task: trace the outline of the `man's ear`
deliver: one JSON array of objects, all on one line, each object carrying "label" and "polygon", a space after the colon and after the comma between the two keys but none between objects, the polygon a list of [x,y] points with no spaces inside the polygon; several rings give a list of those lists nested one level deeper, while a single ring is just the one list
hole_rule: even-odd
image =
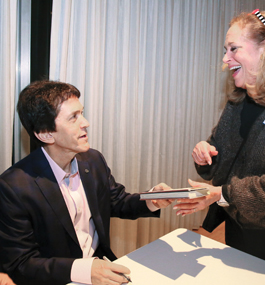
[{"label": "man's ear", "polygon": [[54,143],[54,139],[51,132],[42,132],[38,133],[34,132],[34,135],[41,141],[46,144],[50,144]]}]

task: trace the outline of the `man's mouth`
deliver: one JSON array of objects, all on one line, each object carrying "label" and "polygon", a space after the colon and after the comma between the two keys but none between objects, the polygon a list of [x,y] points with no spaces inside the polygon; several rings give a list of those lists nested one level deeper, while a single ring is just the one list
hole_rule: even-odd
[{"label": "man's mouth", "polygon": [[87,134],[85,134],[79,137],[80,139],[85,138],[87,138]]},{"label": "man's mouth", "polygon": [[233,77],[237,75],[239,72],[241,68],[240,64],[239,66],[234,66],[229,69],[232,71],[233,71]]}]

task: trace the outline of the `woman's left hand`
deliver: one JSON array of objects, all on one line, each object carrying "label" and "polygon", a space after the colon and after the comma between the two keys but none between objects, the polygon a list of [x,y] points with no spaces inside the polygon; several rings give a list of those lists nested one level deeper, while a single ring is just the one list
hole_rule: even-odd
[{"label": "woman's left hand", "polygon": [[216,187],[206,183],[202,183],[193,181],[189,179],[188,181],[191,186],[194,187],[200,187],[204,188],[204,187],[209,189],[210,193],[209,195],[198,198],[191,199],[181,198],[183,199],[178,199],[178,204],[177,204],[172,208],[176,210],[177,210],[175,214],[184,216],[188,214],[191,214],[204,209],[215,202],[220,200],[221,196],[222,188],[221,186]]}]

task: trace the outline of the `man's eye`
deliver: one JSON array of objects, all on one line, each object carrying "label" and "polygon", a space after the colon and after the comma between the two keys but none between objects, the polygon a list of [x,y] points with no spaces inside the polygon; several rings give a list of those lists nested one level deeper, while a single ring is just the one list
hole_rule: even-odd
[{"label": "man's eye", "polygon": [[77,118],[77,117],[76,113],[75,115],[74,115],[69,119],[73,120]]}]

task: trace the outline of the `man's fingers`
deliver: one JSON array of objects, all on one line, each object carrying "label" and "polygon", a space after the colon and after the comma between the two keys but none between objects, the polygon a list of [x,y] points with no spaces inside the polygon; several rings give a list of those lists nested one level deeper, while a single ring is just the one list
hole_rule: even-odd
[{"label": "man's fingers", "polygon": [[116,264],[109,261],[105,261],[100,259],[94,259],[92,265],[92,269],[91,274],[92,284],[97,285],[106,284],[115,285],[125,283],[127,283],[127,279],[121,274],[126,274],[124,275],[130,274],[130,270],[126,267],[122,265]]},{"label": "man's fingers", "polygon": [[168,190],[172,188],[166,184],[162,182],[163,183],[160,183],[153,188],[156,190]]},{"label": "man's fingers", "polygon": [[114,263],[108,263],[111,265],[110,268],[113,272],[126,274],[130,274],[131,273],[129,269],[126,267],[125,266]]}]

